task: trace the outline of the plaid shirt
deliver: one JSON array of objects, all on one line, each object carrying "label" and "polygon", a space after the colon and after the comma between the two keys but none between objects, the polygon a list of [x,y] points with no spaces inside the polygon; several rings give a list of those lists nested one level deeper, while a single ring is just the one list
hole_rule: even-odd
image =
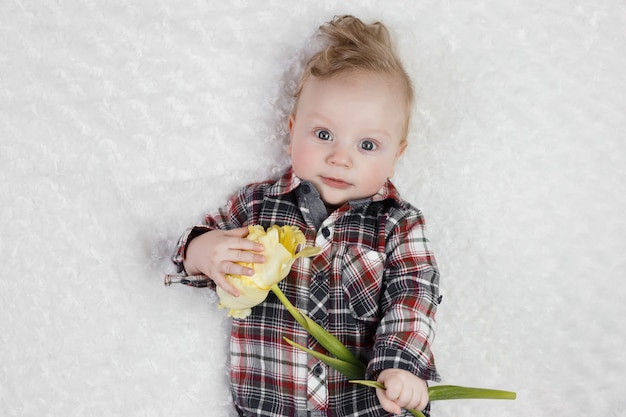
[{"label": "plaid shirt", "polygon": [[[277,181],[252,184],[237,192],[225,206],[205,219],[205,223],[188,229],[181,238],[173,258],[181,270],[186,246],[191,239],[207,231],[259,224],[267,228],[273,224],[298,226],[306,236],[308,245],[319,245],[323,251],[315,257],[297,260],[289,275],[280,283],[280,287],[293,304],[331,332],[367,365],[366,377],[373,380],[382,369],[403,368],[426,380],[439,380],[431,348],[435,333],[435,312],[439,302],[438,287],[439,275],[435,260],[427,245],[421,212],[400,198],[390,181],[372,198],[350,202],[328,215],[316,189],[310,183],[299,180],[290,169]],[[283,335],[314,350],[324,351],[290,315],[271,291],[266,300],[252,309],[252,314],[247,319],[232,319],[231,348],[231,380],[234,402],[242,416],[386,416],[376,397],[374,389],[349,383],[343,375],[307,354],[291,347],[282,339]]]}]

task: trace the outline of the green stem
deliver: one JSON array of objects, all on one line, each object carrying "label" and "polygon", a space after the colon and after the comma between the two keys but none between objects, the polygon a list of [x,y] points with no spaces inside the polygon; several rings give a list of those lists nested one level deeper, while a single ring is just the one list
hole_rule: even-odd
[{"label": "green stem", "polygon": [[[272,291],[298,323],[330,353],[336,357],[336,359],[300,345],[286,338],[285,339],[289,344],[312,355],[347,376],[351,382],[375,388],[385,389],[384,385],[376,381],[362,379],[365,373],[365,365],[360,361],[336,338],[295,307],[291,303],[276,284],[271,287]],[[516,399],[516,393],[507,391],[446,385],[428,387],[429,401],[457,399]],[[424,417],[424,414],[417,410],[408,410],[413,416]]]},{"label": "green stem", "polygon": [[300,325],[304,327],[308,331],[307,323],[302,313],[296,308],[292,304],[280,289],[276,283],[270,289],[277,297],[282,304],[286,307],[288,311]]},{"label": "green stem", "polygon": [[[448,385],[440,385],[436,386],[432,386],[428,388],[429,400],[432,401],[462,399],[507,399],[512,400],[516,398],[516,393],[508,391],[490,389],[467,387]],[[349,382],[375,388],[385,389],[384,385],[378,381],[368,380],[351,380]]]},{"label": "green stem", "polygon": [[325,363],[345,376],[349,379],[356,378],[362,378],[364,374],[363,368],[354,365],[345,361],[324,354],[305,347],[285,337],[283,338],[287,343],[296,348],[307,353],[312,356]]},{"label": "green stem", "polygon": [[461,399],[501,399],[512,400],[516,399],[516,393],[508,391],[481,388],[465,387],[449,385],[441,385],[429,387],[429,397],[431,401]]},{"label": "green stem", "polygon": [[291,303],[280,289],[276,283],[270,289],[276,296],[298,323],[330,353],[341,360],[361,369],[361,374],[359,378],[363,377],[365,373],[365,365],[334,336],[319,325],[295,307]]}]

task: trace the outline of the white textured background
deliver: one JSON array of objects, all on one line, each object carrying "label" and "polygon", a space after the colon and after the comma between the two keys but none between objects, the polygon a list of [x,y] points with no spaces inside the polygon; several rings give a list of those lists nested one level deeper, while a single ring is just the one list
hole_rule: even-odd
[{"label": "white textured background", "polygon": [[392,28],[419,95],[409,152],[400,163],[396,182],[405,197],[423,209],[442,272],[443,300],[435,349],[444,383],[517,390],[517,402],[463,401],[434,404],[434,416],[626,416],[626,285],[626,193],[626,4],[619,0],[585,1],[361,1],[358,6],[341,6],[339,1],[71,1],[5,1],[0,1],[0,310],[0,416],[230,416],[226,362],[227,320],[207,291],[162,286],[162,273],[173,271],[168,259],[175,241],[185,228],[245,183],[277,175],[285,166],[285,119],[292,103],[284,90],[294,84],[314,28],[336,14],[353,13],[365,19],[381,19]]}]

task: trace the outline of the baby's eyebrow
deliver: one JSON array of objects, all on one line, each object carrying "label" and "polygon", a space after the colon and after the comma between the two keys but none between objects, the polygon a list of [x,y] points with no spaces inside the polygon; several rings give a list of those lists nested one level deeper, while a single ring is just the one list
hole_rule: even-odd
[{"label": "baby's eyebrow", "polygon": [[363,130],[364,134],[363,134],[361,139],[373,139],[378,141],[382,141],[382,142],[391,140],[392,136],[389,131],[385,129],[373,128],[369,128],[365,127]]},{"label": "baby's eyebrow", "polygon": [[313,121],[322,123],[322,124],[331,122],[330,118],[318,112],[315,112],[308,114],[308,117],[313,120]]}]

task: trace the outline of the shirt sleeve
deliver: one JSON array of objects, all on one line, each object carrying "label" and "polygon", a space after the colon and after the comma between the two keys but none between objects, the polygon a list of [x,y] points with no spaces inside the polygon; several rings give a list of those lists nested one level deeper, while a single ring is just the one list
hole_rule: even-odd
[{"label": "shirt sleeve", "polygon": [[407,370],[425,380],[439,381],[440,377],[437,372],[431,347],[434,340],[436,328],[435,315],[439,301],[439,273],[434,256],[428,247],[428,241],[424,234],[424,219],[419,211],[414,210],[395,224],[386,242],[387,260],[383,277],[383,285],[380,302],[381,320],[375,336],[374,354],[368,365],[367,376],[372,377],[384,369],[395,368]]},{"label": "shirt sleeve", "polygon": [[253,193],[249,186],[240,190],[230,198],[226,205],[220,208],[216,211],[205,216],[203,223],[189,227],[182,235],[179,239],[172,256],[172,260],[176,266],[179,273],[184,272],[183,262],[185,258],[187,248],[189,244],[195,237],[212,230],[228,230],[248,225],[249,214],[251,206],[251,196]]}]

